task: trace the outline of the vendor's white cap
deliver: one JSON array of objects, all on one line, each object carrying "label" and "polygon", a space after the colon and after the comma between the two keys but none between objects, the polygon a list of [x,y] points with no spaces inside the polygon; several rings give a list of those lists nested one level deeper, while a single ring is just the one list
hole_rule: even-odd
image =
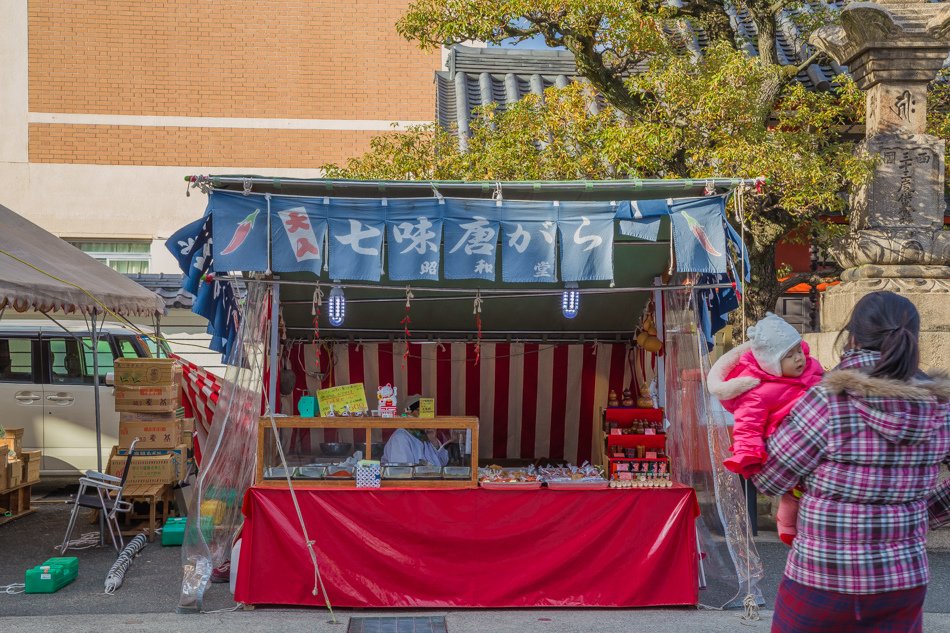
[{"label": "vendor's white cap", "polygon": [[753,355],[760,366],[766,372],[775,376],[781,376],[781,361],[787,352],[802,341],[800,333],[791,325],[780,317],[768,311],[765,317],[754,325],[748,328],[748,336],[752,346]]}]

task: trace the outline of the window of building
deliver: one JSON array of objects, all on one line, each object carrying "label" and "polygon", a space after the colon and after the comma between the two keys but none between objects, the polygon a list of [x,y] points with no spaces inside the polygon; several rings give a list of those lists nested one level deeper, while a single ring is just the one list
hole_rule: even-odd
[{"label": "window of building", "polygon": [[127,274],[143,274],[149,272],[150,252],[151,245],[149,241],[142,240],[138,241],[100,241],[68,240],[71,244],[120,273]]}]

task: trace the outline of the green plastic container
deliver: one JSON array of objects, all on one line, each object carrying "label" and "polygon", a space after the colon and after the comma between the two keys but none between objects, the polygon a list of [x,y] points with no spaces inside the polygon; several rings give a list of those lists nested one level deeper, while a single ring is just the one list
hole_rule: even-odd
[{"label": "green plastic container", "polygon": [[[162,529],[162,535],[161,542],[162,546],[182,546],[187,523],[187,517],[171,517],[166,522]],[[206,516],[201,518],[201,530],[206,541],[210,541],[213,528],[212,517]]]},{"label": "green plastic container", "polygon": [[57,557],[49,559],[42,564],[26,571],[25,576],[25,593],[31,594],[36,593],[53,593],[75,580],[78,575],[78,557]]}]

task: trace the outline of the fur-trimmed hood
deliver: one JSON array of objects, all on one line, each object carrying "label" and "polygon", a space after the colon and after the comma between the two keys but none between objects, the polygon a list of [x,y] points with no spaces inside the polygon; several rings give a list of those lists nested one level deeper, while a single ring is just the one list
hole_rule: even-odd
[{"label": "fur-trimmed hood", "polygon": [[784,383],[791,386],[816,384],[823,371],[817,361],[811,358],[807,343],[801,342],[806,358],[806,369],[801,377],[794,378],[771,375],[761,368],[752,353],[752,342],[747,342],[734,348],[719,358],[711,368],[707,378],[707,390],[721,401],[729,401],[757,387],[764,382]]},{"label": "fur-trimmed hood", "polygon": [[722,355],[712,366],[707,377],[707,390],[721,401],[733,399],[761,384],[761,380],[753,376],[741,376],[730,378],[728,377],[738,365],[743,355],[752,350],[752,344],[748,342],[736,347]]},{"label": "fur-trimmed hood", "polygon": [[898,444],[912,445],[931,440],[940,429],[947,424],[950,413],[950,378],[944,375],[905,381],[870,376],[867,372],[860,369],[847,368],[831,371],[823,378],[822,387],[832,396],[846,395],[853,408],[865,423],[890,442]]}]

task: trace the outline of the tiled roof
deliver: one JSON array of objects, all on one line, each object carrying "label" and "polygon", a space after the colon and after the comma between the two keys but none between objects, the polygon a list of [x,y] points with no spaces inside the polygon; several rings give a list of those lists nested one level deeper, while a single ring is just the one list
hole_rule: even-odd
[{"label": "tiled roof", "polygon": [[[436,117],[442,127],[460,135],[460,143],[464,148],[474,108],[493,102],[501,112],[509,104],[519,100],[528,93],[540,94],[551,86],[565,86],[574,81],[586,81],[578,76],[573,54],[565,50],[544,50],[501,48],[478,48],[456,44],[449,52],[446,71],[436,71]],[[777,52],[781,64],[799,65],[809,58],[811,50],[786,11],[776,32]],[[820,63],[811,65],[797,75],[796,79],[810,89],[827,89],[835,76],[847,70],[824,58]],[[756,43],[758,32],[747,12],[730,9],[730,20],[742,47],[751,55],[757,55]],[[710,43],[703,30],[686,26],[684,21],[686,48],[696,56]],[[595,111],[604,104],[595,100],[590,107]],[[809,11],[808,4],[804,2],[800,11]],[[836,8],[838,2],[831,0],[826,3]]]},{"label": "tiled roof", "polygon": [[127,277],[159,295],[163,298],[168,309],[179,308],[190,309],[193,304],[194,296],[182,289],[183,274],[128,274]]}]

